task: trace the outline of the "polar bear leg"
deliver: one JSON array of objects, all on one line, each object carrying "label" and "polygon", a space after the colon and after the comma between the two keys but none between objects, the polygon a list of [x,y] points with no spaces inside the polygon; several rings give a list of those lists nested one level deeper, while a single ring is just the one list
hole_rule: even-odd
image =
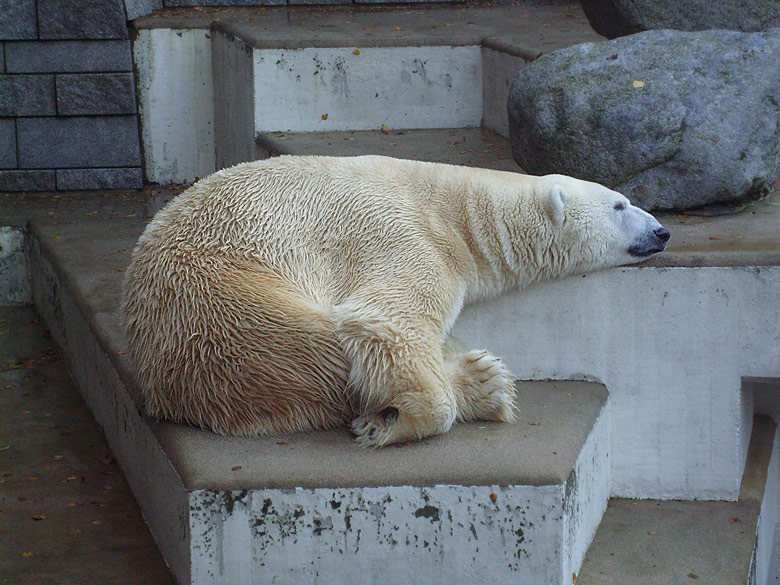
[{"label": "polar bear leg", "polygon": [[505,422],[514,422],[516,413],[514,402],[515,392],[514,377],[500,359],[484,350],[465,351],[460,342],[455,338],[450,337],[443,346],[445,361],[444,369],[451,381],[456,394],[458,406],[458,421],[493,420]]},{"label": "polar bear leg", "polygon": [[335,308],[332,315],[341,346],[350,364],[349,385],[354,402],[361,413],[351,424],[359,445],[378,447],[422,438],[447,432],[457,417],[458,406],[454,389],[444,371],[444,362],[437,334],[416,323],[413,327],[387,319],[371,304],[346,303]]}]

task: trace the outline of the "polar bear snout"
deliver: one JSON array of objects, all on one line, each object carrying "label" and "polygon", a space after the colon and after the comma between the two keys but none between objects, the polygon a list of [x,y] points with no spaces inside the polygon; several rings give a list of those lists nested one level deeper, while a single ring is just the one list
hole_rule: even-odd
[{"label": "polar bear snout", "polygon": [[657,253],[664,251],[671,236],[668,230],[659,224],[656,224],[659,226],[646,232],[630,247],[628,251],[630,255],[639,258],[645,258]]},{"label": "polar bear snout", "polygon": [[665,248],[665,244],[670,238],[670,234],[668,230],[662,226],[653,231],[654,235],[663,243]]}]

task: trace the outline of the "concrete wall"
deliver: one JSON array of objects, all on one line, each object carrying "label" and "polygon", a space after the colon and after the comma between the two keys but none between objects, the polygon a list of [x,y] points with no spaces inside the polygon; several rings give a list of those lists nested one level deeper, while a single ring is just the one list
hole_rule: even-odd
[{"label": "concrete wall", "polygon": [[147,177],[149,181],[163,183],[190,183],[213,172],[215,168],[214,97],[213,91],[211,33],[208,29],[153,29],[140,31],[133,47],[138,72],[139,102]]},{"label": "concrete wall", "polygon": [[0,4],[0,191],[138,188],[142,185],[141,157],[130,46],[124,8],[121,0],[13,0]]},{"label": "concrete wall", "polygon": [[0,226],[0,305],[26,305],[32,302],[28,265],[27,258],[24,252],[24,244],[26,233],[26,228],[12,226]]},{"label": "concrete wall", "polygon": [[507,105],[510,85],[519,70],[527,61],[521,57],[489,47],[483,46],[481,51],[483,67],[482,84],[482,108],[483,112],[482,125],[495,131],[505,137],[509,136]]},{"label": "concrete wall", "polygon": [[255,132],[274,131],[315,131],[380,129],[384,125],[393,128],[475,127],[480,125],[482,116],[482,98],[479,90],[482,80],[482,64],[479,47],[403,47],[357,48],[256,49],[254,56],[255,108]]},{"label": "concrete wall", "polygon": [[780,267],[744,267],[682,268],[629,267],[537,285],[478,306],[467,307],[455,325],[455,334],[471,347],[484,347],[503,357],[514,373],[523,379],[572,379],[594,377],[603,382],[611,393],[613,419],[612,462],[612,496],[648,498],[736,499],[752,427],[745,419],[752,409],[752,397],[742,389],[742,376],[780,378],[780,324],[777,319],[777,296],[780,285]]},{"label": "concrete wall", "polygon": [[379,130],[383,125],[395,129],[476,127],[483,124],[506,136],[508,130],[506,99],[510,82],[524,58],[488,47],[421,47],[270,49],[252,49],[242,41],[217,31],[156,29],[140,31],[134,47],[139,76],[140,109],[147,176],[153,182],[191,183],[206,173],[255,158],[255,138],[261,132],[286,131]]},{"label": "concrete wall", "polygon": [[214,91],[216,169],[225,168],[241,162],[254,160],[254,144],[255,136],[253,118],[255,108],[253,74],[253,50],[239,39],[227,36],[217,31],[212,31],[212,64]]}]

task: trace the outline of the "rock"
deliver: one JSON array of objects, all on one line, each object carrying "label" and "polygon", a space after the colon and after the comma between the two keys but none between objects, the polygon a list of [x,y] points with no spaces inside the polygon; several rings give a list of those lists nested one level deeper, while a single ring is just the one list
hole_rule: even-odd
[{"label": "rock", "polygon": [[602,183],[620,191],[644,209],[684,209],[715,202],[726,202],[759,196],[771,188],[780,173],[780,28],[763,33],[649,31],[607,42],[577,45],[543,56],[523,68],[512,85],[507,108],[514,159],[527,171],[534,174],[559,173]]},{"label": "rock", "polygon": [[739,0],[729,1],[707,0],[581,0],[581,5],[591,25],[596,32],[611,39],[647,30],[670,29],[689,31],[717,29],[724,29],[751,32],[761,31],[780,26],[780,2],[773,0]]}]

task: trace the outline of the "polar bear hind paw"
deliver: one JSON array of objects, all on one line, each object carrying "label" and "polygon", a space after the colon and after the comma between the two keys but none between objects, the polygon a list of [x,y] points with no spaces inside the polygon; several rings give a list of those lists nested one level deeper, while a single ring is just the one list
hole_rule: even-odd
[{"label": "polar bear hind paw", "polygon": [[351,424],[351,430],[356,436],[356,442],[362,447],[382,447],[387,445],[419,440],[429,436],[441,434],[448,431],[455,419],[455,412],[445,408],[449,414],[443,418],[446,420],[437,420],[436,415],[422,419],[413,419],[405,415],[403,411],[393,406],[389,406],[376,413],[364,414],[353,420]]},{"label": "polar bear hind paw", "polygon": [[391,428],[397,423],[399,416],[398,410],[393,407],[389,407],[377,413],[362,415],[353,420],[350,426],[352,431],[356,436],[356,441],[360,447],[381,447],[397,441],[395,434]]}]

